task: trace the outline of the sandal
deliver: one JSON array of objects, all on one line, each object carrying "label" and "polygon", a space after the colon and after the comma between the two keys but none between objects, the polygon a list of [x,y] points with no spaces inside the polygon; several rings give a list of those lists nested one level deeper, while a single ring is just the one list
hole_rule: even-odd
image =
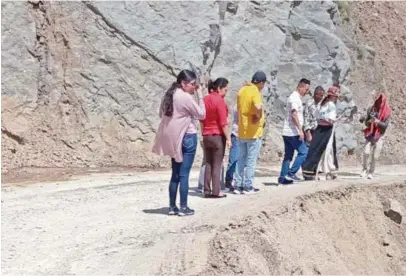
[{"label": "sandal", "polygon": [[225,194],[221,194],[219,195],[213,195],[210,197],[215,198],[224,198],[228,196]]},{"label": "sandal", "polygon": [[337,175],[333,173],[328,173],[326,176],[326,180],[331,180],[329,179],[333,180],[337,179]]}]

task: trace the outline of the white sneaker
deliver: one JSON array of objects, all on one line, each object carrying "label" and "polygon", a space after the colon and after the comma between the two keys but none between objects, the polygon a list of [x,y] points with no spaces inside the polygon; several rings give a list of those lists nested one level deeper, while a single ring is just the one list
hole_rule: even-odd
[{"label": "white sneaker", "polygon": [[236,187],[233,192],[233,193],[238,195],[239,194],[244,194],[244,190],[242,188]]},{"label": "white sneaker", "polygon": [[373,175],[372,174],[368,174],[367,178],[369,179],[373,179]]},{"label": "white sneaker", "polygon": [[367,175],[367,171],[365,170],[363,170],[360,175],[361,178],[365,178]]}]

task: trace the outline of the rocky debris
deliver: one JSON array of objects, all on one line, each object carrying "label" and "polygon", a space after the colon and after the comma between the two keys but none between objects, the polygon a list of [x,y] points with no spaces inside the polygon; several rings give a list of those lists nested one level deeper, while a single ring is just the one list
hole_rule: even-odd
[{"label": "rocky debris", "polygon": [[397,200],[391,199],[389,203],[389,208],[385,211],[384,212],[385,215],[393,221],[398,224],[401,224],[402,222],[403,216],[405,215],[405,211],[404,208]]},{"label": "rocky debris", "polygon": [[383,239],[382,245],[385,247],[390,245],[389,241],[386,239],[384,241]]}]

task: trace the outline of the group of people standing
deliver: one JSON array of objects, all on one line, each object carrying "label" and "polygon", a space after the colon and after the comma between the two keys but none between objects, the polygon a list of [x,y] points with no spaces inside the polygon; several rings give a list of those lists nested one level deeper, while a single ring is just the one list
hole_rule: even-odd
[{"label": "group of people standing", "polygon": [[[202,88],[198,83],[196,74],[188,70],[181,70],[176,80],[164,95],[159,111],[161,120],[153,147],[154,153],[171,157],[172,171],[169,187],[170,206],[168,215],[194,215],[194,210],[189,208],[187,202],[189,186],[189,175],[193,164],[198,142],[198,125],[200,120],[200,127],[203,138],[204,160],[204,185],[203,192],[205,198],[223,198],[227,195],[221,192],[222,166],[226,148],[230,149],[229,159],[226,175],[225,188],[237,195],[255,193],[260,190],[254,186],[255,170],[261,147],[265,121],[264,104],[261,91],[268,82],[265,72],[259,71],[255,73],[250,82],[246,82],[237,94],[237,103],[233,110],[233,119],[231,131],[229,131],[229,110],[225,100],[229,82],[226,78],[219,78],[208,83],[208,93],[204,98]],[[336,102],[339,97],[339,84],[335,83],[326,93],[321,86],[317,86],[313,94],[313,99],[303,106],[302,97],[309,93],[311,81],[301,78],[296,89],[287,99],[286,115],[282,132],[285,150],[278,184],[288,185],[301,180],[296,174],[301,168],[304,180],[314,180],[321,171],[335,180],[338,168],[336,144],[334,131],[337,120]],[[384,93],[380,95],[363,120],[367,127],[365,131],[366,143],[364,151],[364,175],[372,176],[382,142],[381,138],[389,122],[390,112]],[[176,204],[178,189],[180,196],[180,209]],[[296,150],[297,154],[293,164],[291,163]],[[371,163],[368,162],[372,151]]]}]

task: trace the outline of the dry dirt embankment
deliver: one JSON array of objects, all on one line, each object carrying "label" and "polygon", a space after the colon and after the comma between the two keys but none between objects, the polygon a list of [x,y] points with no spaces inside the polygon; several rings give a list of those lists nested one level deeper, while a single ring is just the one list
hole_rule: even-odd
[{"label": "dry dirt embankment", "polygon": [[335,274],[346,275],[350,274],[367,275],[406,275],[406,226],[405,222],[398,224],[385,216],[388,200],[396,198],[401,205],[406,206],[406,184],[394,184],[389,186],[371,186],[357,187],[353,186],[339,190],[318,192],[314,194],[299,197],[290,205],[282,206],[277,212],[269,212],[265,209],[250,217],[238,223],[231,223],[226,227],[219,231],[211,242],[209,267],[202,275],[215,274],[276,275],[298,275]]},{"label": "dry dirt embankment", "polygon": [[[168,202],[167,187],[170,171],[127,172],[87,175],[53,183],[23,184],[18,185],[2,183],[2,274],[7,275],[135,275],[147,275],[282,274],[405,274],[406,240],[405,212],[400,223],[395,211],[392,215],[393,221],[385,215],[387,200],[396,199],[404,210],[406,203],[406,173],[401,166],[378,167],[377,179],[370,181],[360,179],[357,175],[358,168],[343,168],[338,181],[299,184],[287,187],[274,186],[278,173],[278,168],[260,168],[257,172],[256,184],[261,190],[260,194],[243,196],[230,195],[223,200],[210,200],[202,198],[191,189],[189,199],[189,205],[197,211],[195,216],[184,218],[166,216]],[[192,171],[191,186],[195,187],[198,171]]]}]

